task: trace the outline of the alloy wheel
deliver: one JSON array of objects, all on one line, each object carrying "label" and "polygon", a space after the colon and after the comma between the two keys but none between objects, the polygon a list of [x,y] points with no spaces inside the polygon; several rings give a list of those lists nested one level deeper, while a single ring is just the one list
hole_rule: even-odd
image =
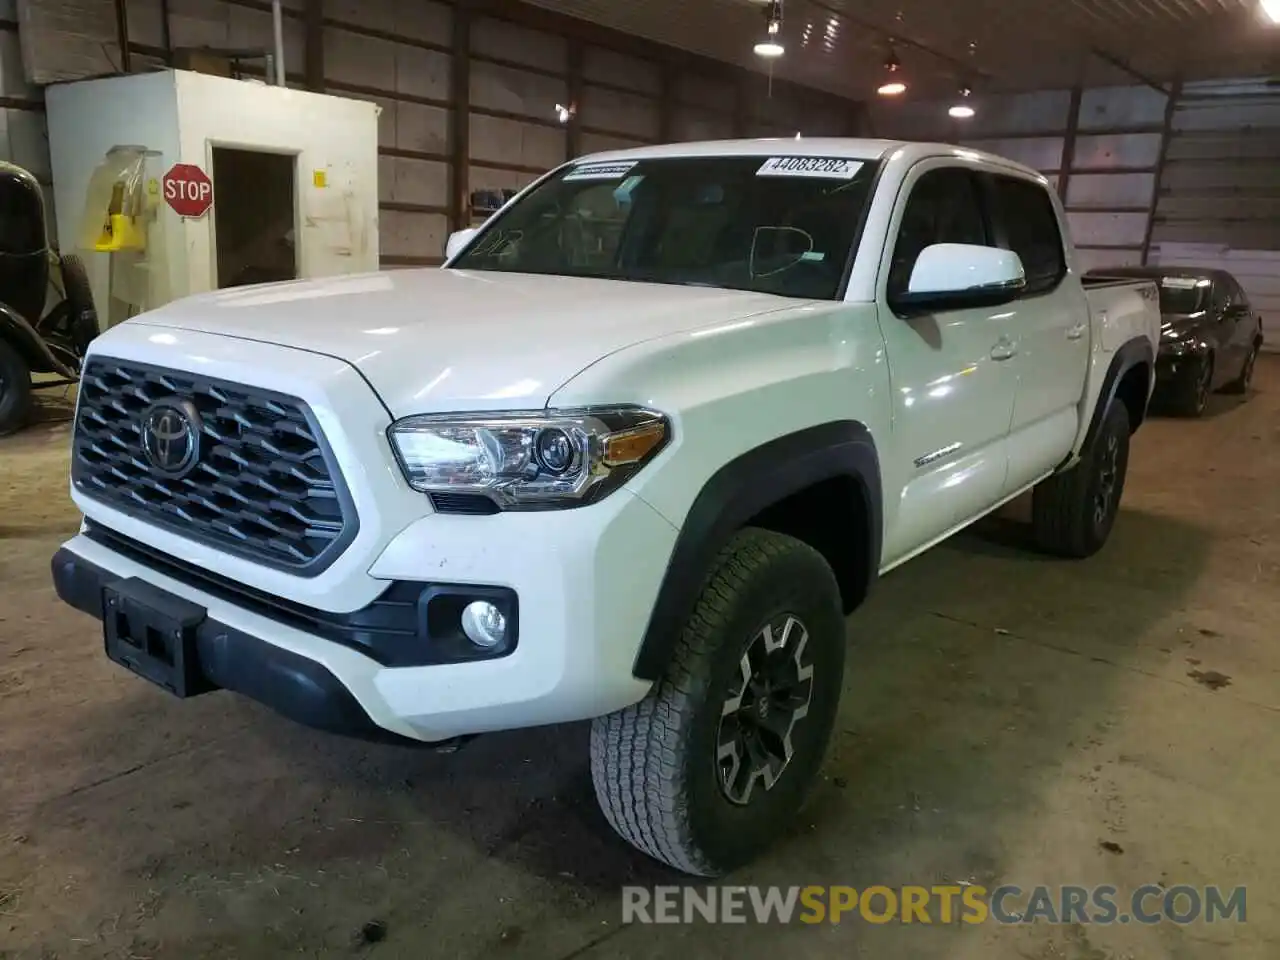
[{"label": "alloy wheel", "polygon": [[1206,361],[1202,366],[1196,385],[1196,410],[1200,411],[1206,406],[1212,377],[1212,365]]},{"label": "alloy wheel", "polygon": [[723,703],[717,738],[716,766],[724,797],[736,805],[748,805],[758,786],[770,791],[792,759],[794,730],[808,715],[813,692],[813,664],[808,646],[809,632],[795,615],[784,614],[764,625],[754,636],[743,652],[729,695]]},{"label": "alloy wheel", "polygon": [[1254,345],[1247,357],[1241,379],[1241,385],[1245,390],[1249,387],[1256,363],[1259,351],[1258,347]]},{"label": "alloy wheel", "polygon": [[1100,456],[1098,482],[1094,500],[1093,520],[1096,528],[1102,528],[1113,509],[1118,484],[1120,443],[1118,437],[1113,433],[1107,436]]}]

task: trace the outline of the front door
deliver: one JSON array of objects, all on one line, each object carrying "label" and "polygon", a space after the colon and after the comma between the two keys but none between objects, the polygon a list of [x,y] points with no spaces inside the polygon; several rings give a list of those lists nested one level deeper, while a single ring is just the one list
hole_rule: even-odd
[{"label": "front door", "polygon": [[912,169],[898,198],[881,267],[877,313],[886,345],[893,393],[893,451],[881,462],[886,493],[884,567],[896,565],[999,501],[1008,467],[1006,446],[1016,390],[1016,374],[1010,362],[1017,314],[1011,307],[967,309],[907,317],[896,314],[890,305],[896,293],[905,292],[915,261],[926,246],[936,243],[994,244],[975,172],[946,159],[924,161]]}]

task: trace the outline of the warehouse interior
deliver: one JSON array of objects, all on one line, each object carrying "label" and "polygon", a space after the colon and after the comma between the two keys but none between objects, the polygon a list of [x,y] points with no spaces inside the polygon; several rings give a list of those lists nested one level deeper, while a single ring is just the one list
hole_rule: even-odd
[{"label": "warehouse interior", "polygon": [[[642,925],[624,917],[624,890],[695,883],[619,843],[594,804],[583,723],[488,734],[454,755],[330,737],[227,693],[181,703],[105,660],[99,626],[57,602],[48,560],[82,520],[66,491],[77,388],[61,376],[36,392],[29,427],[0,439],[0,958],[514,957],[553,960],[727,955],[1010,960],[1260,960],[1277,956],[1280,839],[1268,811],[1280,797],[1280,649],[1280,427],[1280,244],[1280,4],[1273,0],[1066,0],[1037,9],[1015,0],[218,0],[0,0],[0,159],[29,171],[42,188],[50,241],[83,259],[102,328],[189,294],[262,282],[442,267],[450,233],[478,225],[548,171],[585,154],[684,141],[837,137],[936,142],[996,154],[1041,172],[1060,199],[1079,272],[1141,266],[1229,272],[1260,320],[1263,356],[1244,395],[1213,397],[1195,420],[1153,414],[1134,437],[1126,496],[1111,543],[1088,563],[1049,563],[1025,550],[1026,502],[1019,500],[887,576],[847,622],[851,646],[833,742],[803,817],[772,852],[725,882],[762,886],[921,886],[1246,887],[1249,922],[1142,925],[866,922]],[[84,240],[102,225],[95,179],[123,144],[156,213],[149,242],[164,268]],[[215,199],[196,213],[164,208],[160,175],[177,163],[204,167]]]}]

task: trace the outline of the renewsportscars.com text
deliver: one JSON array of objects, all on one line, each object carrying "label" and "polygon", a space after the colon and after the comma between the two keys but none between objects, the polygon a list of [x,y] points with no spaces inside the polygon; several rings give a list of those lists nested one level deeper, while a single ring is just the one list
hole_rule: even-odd
[{"label": "renewsportscars.com text", "polygon": [[622,922],[647,924],[712,923],[835,924],[848,921],[871,923],[966,924],[1109,924],[1210,923],[1246,921],[1246,888],[1147,884],[1123,894],[1115,886],[1041,885],[1025,889],[1012,884],[991,888],[969,884],[857,888],[850,886],[694,886],[623,887],[622,892]]}]

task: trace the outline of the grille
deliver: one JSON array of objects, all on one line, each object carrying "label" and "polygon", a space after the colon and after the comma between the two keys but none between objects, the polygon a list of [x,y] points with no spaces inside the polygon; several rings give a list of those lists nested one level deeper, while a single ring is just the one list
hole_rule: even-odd
[{"label": "grille", "polygon": [[[299,400],[268,391],[181,372],[94,357],[83,371],[73,448],[73,479],[80,491],[122,512],[247,559],[304,574],[316,574],[336,557],[356,533],[356,516],[331,454],[308,408]],[[185,475],[175,479],[152,468],[144,448],[143,423],[152,405],[166,400],[191,403],[200,416],[200,455]]]}]

